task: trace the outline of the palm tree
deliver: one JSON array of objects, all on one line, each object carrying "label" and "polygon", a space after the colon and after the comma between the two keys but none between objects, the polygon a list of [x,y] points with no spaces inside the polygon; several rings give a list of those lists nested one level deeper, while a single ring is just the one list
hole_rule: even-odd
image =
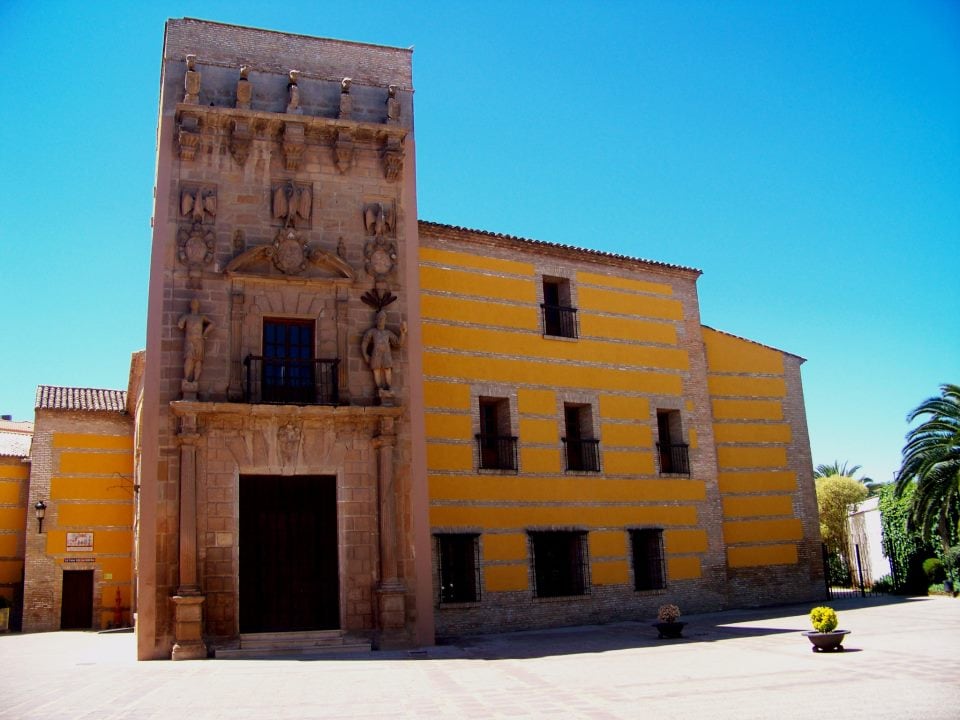
[{"label": "palm tree", "polygon": [[846,460],[841,465],[839,461],[835,461],[830,464],[821,464],[817,466],[814,471],[814,479],[835,476],[848,477],[853,478],[865,485],[869,486],[873,484],[873,480],[868,477],[854,478],[854,474],[861,470],[861,465],[856,465],[850,466]]},{"label": "palm tree", "polygon": [[899,498],[910,484],[916,483],[909,518],[909,525],[920,530],[927,541],[935,525],[945,550],[950,546],[952,532],[955,528],[957,516],[960,511],[960,385],[944,384],[939,397],[928,398],[908,415],[907,421],[912,422],[918,418],[927,416],[926,420],[908,432],[903,450],[901,467],[896,478],[896,494]]}]

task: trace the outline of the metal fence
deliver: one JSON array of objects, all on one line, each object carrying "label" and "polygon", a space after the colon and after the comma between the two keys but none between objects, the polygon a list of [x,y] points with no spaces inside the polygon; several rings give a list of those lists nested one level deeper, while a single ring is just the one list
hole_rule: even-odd
[{"label": "metal fence", "polygon": [[886,593],[874,589],[873,585],[868,585],[865,581],[860,552],[860,547],[857,543],[852,546],[853,553],[850,559],[850,567],[845,567],[845,578],[837,577],[838,573],[830,571],[830,554],[825,543],[822,547],[824,573],[827,597],[829,599],[852,598],[863,598],[882,595]]}]

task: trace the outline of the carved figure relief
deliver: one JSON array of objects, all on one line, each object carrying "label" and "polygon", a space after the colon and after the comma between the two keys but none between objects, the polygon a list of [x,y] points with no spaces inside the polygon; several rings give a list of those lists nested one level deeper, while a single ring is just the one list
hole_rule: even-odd
[{"label": "carved figure relief", "polygon": [[350,87],[353,80],[348,77],[344,77],[341,82],[341,90],[338,119],[351,119],[353,108],[353,99],[350,94]]},{"label": "carved figure relief", "polygon": [[239,109],[250,109],[253,88],[252,84],[248,79],[249,68],[246,64],[239,68],[240,75],[236,89],[237,100],[235,105]]},{"label": "carved figure relief", "polygon": [[301,436],[300,428],[292,423],[288,423],[279,427],[277,435],[278,448],[281,464],[284,466],[290,466],[295,464],[297,457]]},{"label": "carved figure relief", "polygon": [[300,106],[300,91],[298,86],[299,70],[290,70],[288,76],[289,80],[288,85],[288,104],[286,110],[287,113],[296,114],[302,114],[302,109]]},{"label": "carved figure relief", "polygon": [[184,362],[182,387],[185,399],[195,399],[198,381],[202,371],[205,348],[205,340],[214,327],[213,322],[206,316],[200,313],[200,305],[199,300],[193,298],[190,302],[190,311],[181,316],[178,321],[178,328],[184,331]]},{"label": "carved figure relief", "polygon": [[285,227],[309,226],[311,220],[312,206],[312,186],[291,181],[286,181],[274,184],[271,195],[272,203],[272,215],[275,220],[281,220]]},{"label": "carved figure relief", "polygon": [[386,236],[394,234],[396,213],[393,207],[379,203],[371,203],[364,207],[363,216],[365,228],[368,235],[373,237],[366,242],[364,249],[365,267],[366,273],[379,281],[384,279],[395,269],[397,258],[397,244]]},{"label": "carved figure relief", "polygon": [[305,271],[308,258],[307,243],[301,239],[300,235],[294,228],[284,228],[279,231],[271,248],[268,253],[272,259],[275,267],[285,274],[292,275]]},{"label": "carved figure relief", "polygon": [[212,230],[203,226],[199,223],[195,223],[189,228],[181,228],[178,232],[178,256],[180,260],[188,269],[188,287],[195,289],[200,288],[203,268],[210,264],[214,258],[215,244],[215,236]]},{"label": "carved figure relief", "polygon": [[183,102],[189,104],[197,104],[199,99],[199,95],[201,84],[201,74],[195,69],[196,55],[192,54],[187,54],[185,59],[187,67],[184,80],[185,94]]},{"label": "carved figure relief", "polygon": [[186,187],[181,190],[180,212],[181,216],[189,218],[195,223],[212,222],[216,215],[217,207],[217,196],[216,189],[196,187]]}]

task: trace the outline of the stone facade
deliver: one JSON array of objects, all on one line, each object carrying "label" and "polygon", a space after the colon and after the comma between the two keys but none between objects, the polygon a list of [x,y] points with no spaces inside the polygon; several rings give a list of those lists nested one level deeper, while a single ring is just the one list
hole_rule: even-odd
[{"label": "stone facade", "polygon": [[[258,540],[240,534],[241,477],[335,476],[339,632],[380,646],[417,644],[432,639],[429,602],[419,601],[414,546],[414,474],[412,401],[417,373],[405,346],[407,324],[416,325],[416,209],[413,182],[412,94],[409,51],[282,34],[184,19],[167,22],[161,84],[160,137],[142,426],[139,657],[193,657],[240,642],[243,595],[238,580],[242,557]],[[309,398],[282,396],[303,391],[295,377],[310,377]],[[383,310],[383,329],[371,332]]]}]

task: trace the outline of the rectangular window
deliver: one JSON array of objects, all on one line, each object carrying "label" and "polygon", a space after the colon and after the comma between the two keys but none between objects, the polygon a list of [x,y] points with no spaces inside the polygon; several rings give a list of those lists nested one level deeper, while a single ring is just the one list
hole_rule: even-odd
[{"label": "rectangular window", "polygon": [[541,305],[543,317],[543,335],[548,336],[578,338],[576,312],[572,305],[569,279],[545,277],[543,279],[543,304]]},{"label": "rectangular window", "polygon": [[479,553],[479,534],[440,534],[436,535],[439,576],[439,600],[441,604],[472,602],[478,602],[480,598]]},{"label": "rectangular window", "polygon": [[593,438],[593,417],[591,405],[575,404],[566,403],[564,407],[564,419],[566,436],[562,439],[565,445],[566,469],[572,471],[599,472],[600,468],[599,449],[599,441]]},{"label": "rectangular window", "polygon": [[313,388],[314,323],[310,320],[275,320],[265,319],[263,326],[263,356],[262,385],[265,402],[312,402]]},{"label": "rectangular window", "polygon": [[587,542],[587,533],[583,531],[538,531],[529,533],[532,560],[534,573],[536,597],[553,597],[583,595],[589,592],[589,560]]},{"label": "rectangular window", "polygon": [[661,589],[666,587],[662,537],[662,529],[639,529],[630,531],[635,591]]},{"label": "rectangular window", "polygon": [[657,418],[658,440],[657,445],[660,474],[679,474],[690,475],[689,458],[689,447],[683,440],[680,410],[661,410],[657,409]]},{"label": "rectangular window", "polygon": [[510,435],[511,421],[509,399],[503,398],[480,397],[479,402],[479,421],[480,433],[476,436],[479,452],[479,469],[517,470],[517,437]]}]

